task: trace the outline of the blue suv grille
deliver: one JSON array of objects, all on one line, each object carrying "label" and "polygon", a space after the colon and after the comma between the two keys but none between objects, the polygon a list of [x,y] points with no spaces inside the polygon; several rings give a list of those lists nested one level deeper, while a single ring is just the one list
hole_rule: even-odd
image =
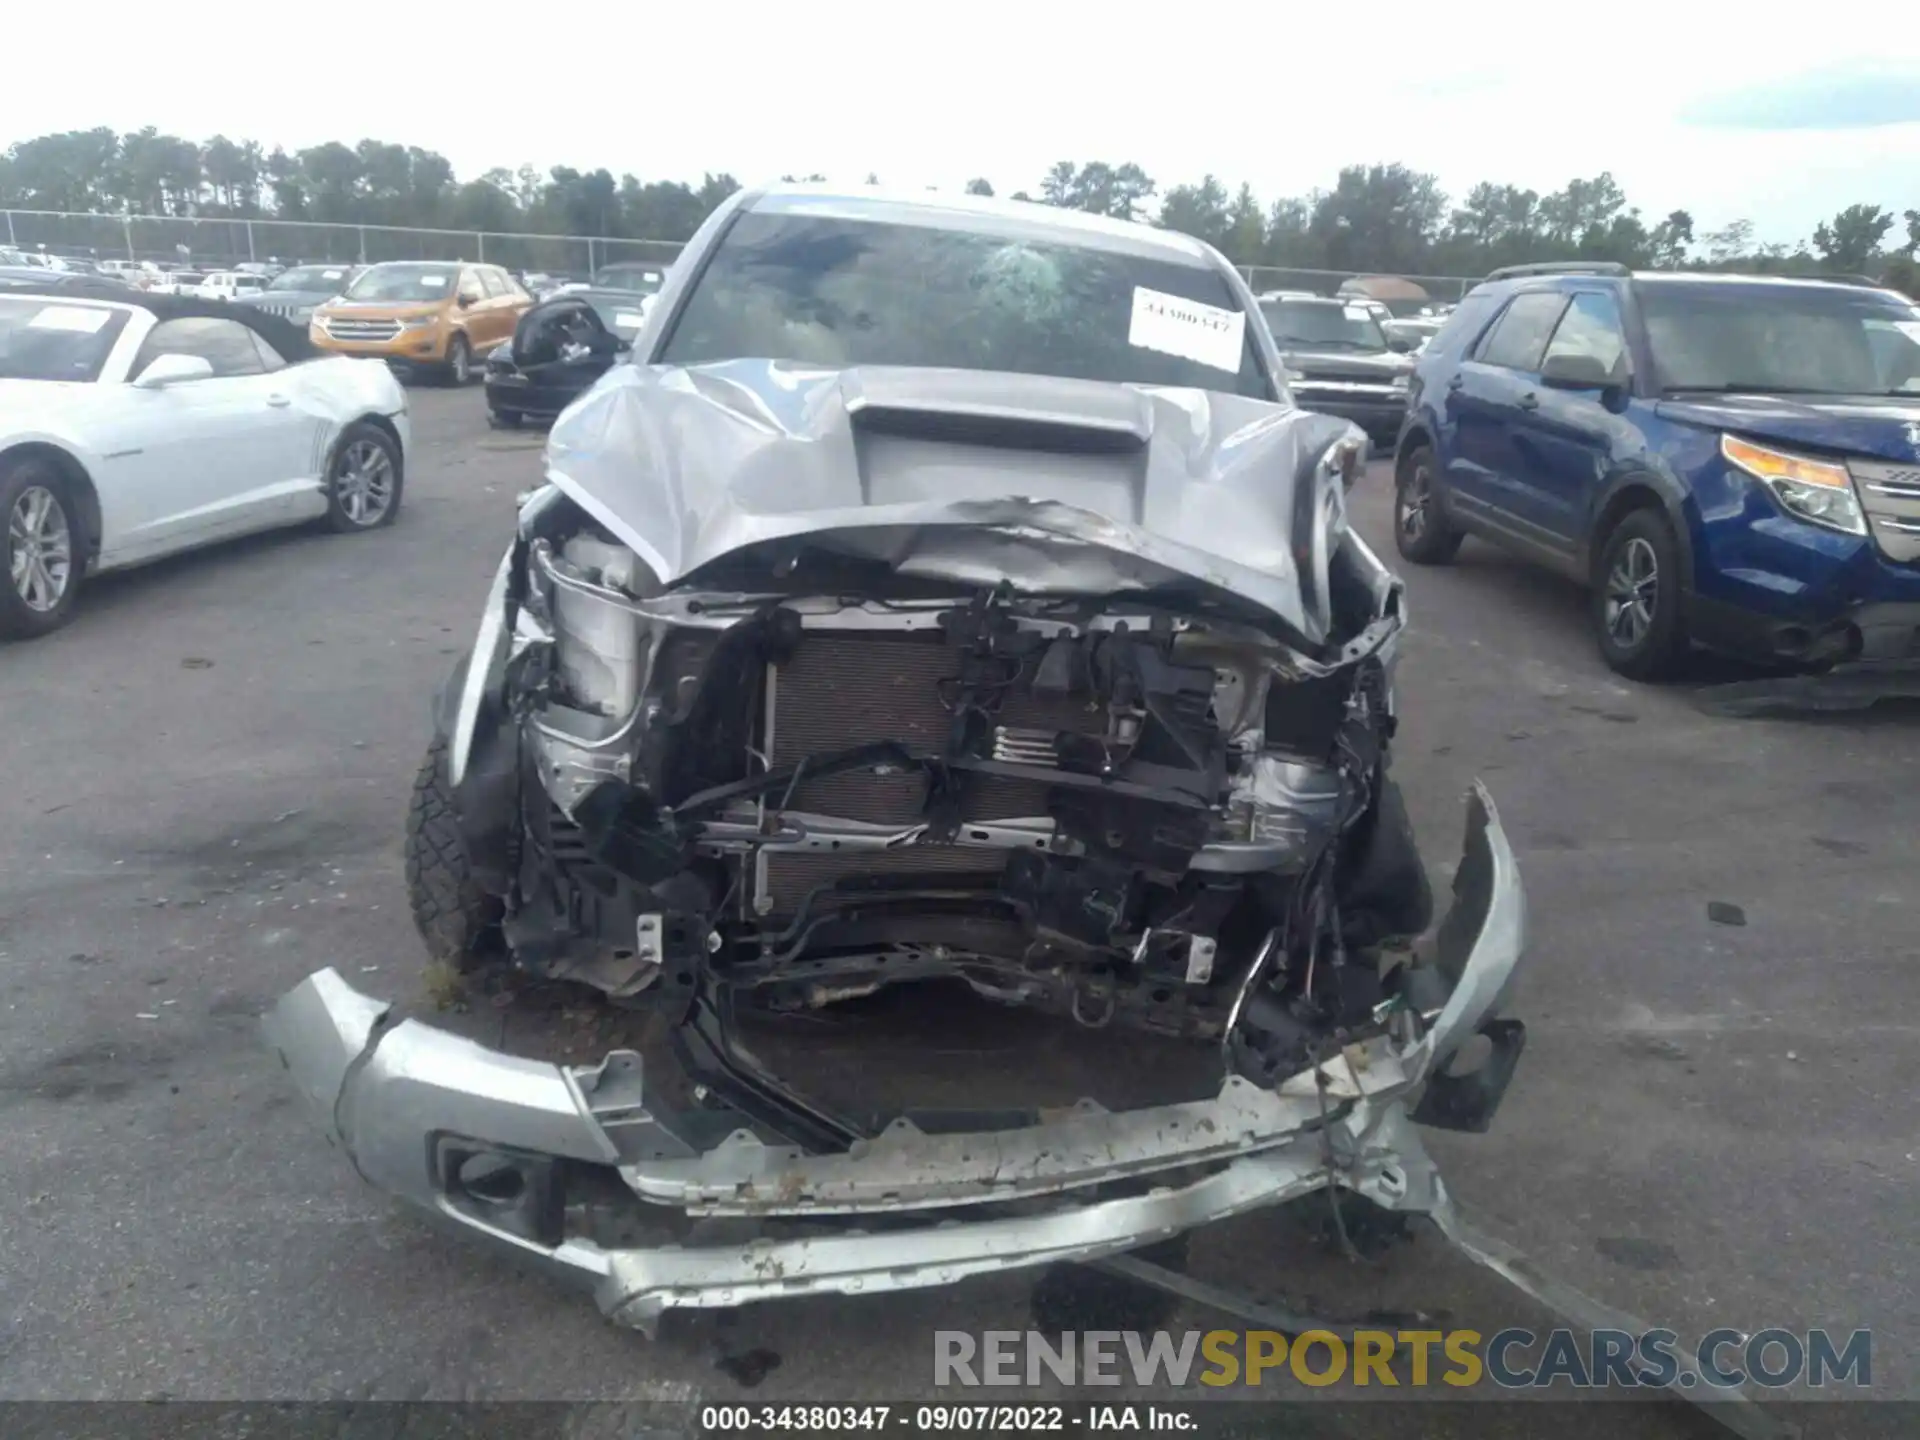
[{"label": "blue suv grille", "polygon": [[1900,563],[1920,563],[1920,466],[1858,459],[1848,462],[1877,546],[1888,559]]}]

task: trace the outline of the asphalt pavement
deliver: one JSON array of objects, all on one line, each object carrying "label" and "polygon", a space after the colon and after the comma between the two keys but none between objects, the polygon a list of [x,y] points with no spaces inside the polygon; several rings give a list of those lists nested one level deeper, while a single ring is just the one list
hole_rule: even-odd
[{"label": "asphalt pavement", "polygon": [[[414,391],[415,449],[399,524],[369,537],[288,532],[93,583],[66,632],[0,652],[0,1398],[825,1400],[923,1396],[930,1388],[933,1329],[1024,1329],[1037,1304],[1031,1275],[902,1296],[789,1302],[730,1314],[672,1316],[655,1343],[608,1325],[581,1297],[445,1237],[364,1187],[320,1138],[256,1034],[262,1009],[311,970],[332,964],[361,989],[420,1002],[425,965],[401,891],[400,828],[435,689],[473,629],[520,492],[538,478],[540,437],[488,431],[478,392]],[[1638,688],[1611,677],[1594,653],[1576,590],[1471,542],[1451,569],[1413,572],[1395,764],[1429,863],[1442,883],[1461,842],[1463,793],[1480,776],[1495,796],[1529,891],[1533,941],[1516,1001],[1531,1042],[1492,1134],[1430,1139],[1452,1187],[1481,1218],[1556,1274],[1624,1310],[1677,1328],[1872,1327],[1877,1393],[1915,1397],[1920,1064],[1915,975],[1920,908],[1920,709],[1788,721],[1708,718],[1682,689]],[[1303,1232],[1255,1216],[1196,1237],[1190,1271],[1341,1313],[1420,1310],[1487,1332],[1540,1314],[1428,1236],[1358,1264]],[[1376,464],[1353,497],[1357,524],[1389,556],[1387,476]],[[1186,1305],[1152,1321],[1179,1329],[1228,1323]]]}]

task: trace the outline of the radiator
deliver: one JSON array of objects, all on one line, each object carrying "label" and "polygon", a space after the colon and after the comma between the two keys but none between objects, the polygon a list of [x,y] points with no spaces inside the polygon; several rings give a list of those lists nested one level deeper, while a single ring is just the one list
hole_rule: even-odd
[{"label": "radiator", "polygon": [[[940,634],[809,631],[788,663],[769,672],[773,768],[785,767],[811,755],[892,739],[915,751],[939,753],[945,746],[951,717],[941,701],[942,681],[957,675],[959,659]],[[1004,851],[964,846],[915,846],[893,851],[828,854],[767,855],[767,887],[777,912],[788,913],[809,889],[851,874],[995,874],[1004,864]],[[863,822],[909,826],[921,820],[926,781],[919,772],[892,774],[851,771],[801,782],[790,804],[793,809]],[[1008,693],[996,717],[1001,726],[1049,732],[1105,733],[1105,711],[1082,700]],[[1047,815],[1047,787],[1040,782],[976,776],[969,781],[963,819],[984,821]]]}]

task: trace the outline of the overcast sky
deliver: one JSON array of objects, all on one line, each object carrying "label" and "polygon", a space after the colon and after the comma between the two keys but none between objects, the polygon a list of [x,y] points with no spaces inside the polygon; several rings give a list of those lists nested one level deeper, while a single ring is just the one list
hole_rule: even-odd
[{"label": "overcast sky", "polygon": [[[1002,3],[648,3],[587,0],[500,12],[391,0],[376,9],[205,9],[159,24],[111,25],[74,55],[74,19],[54,5],[16,6],[7,23],[11,55],[68,56],[80,64],[11,65],[0,93],[0,144],[56,129],[147,125],[200,140],[217,133],[295,149],[331,139],[379,138],[441,151],[467,179],[492,166],[570,164],[659,180],[725,170],[746,181],[819,171],[836,181],[956,187],[982,174],[1003,194],[1034,187],[1054,159],[1137,161],[1163,188],[1210,172],[1270,199],[1330,184],[1341,165],[1397,160],[1435,173],[1452,197],[1483,178],[1545,190],[1609,169],[1650,222],[1675,207],[1692,210],[1698,233],[1748,217],[1762,240],[1795,241],[1848,202],[1920,209],[1920,33],[1909,5],[1852,4],[1817,26],[1801,6],[1780,15],[1672,0],[1659,7],[1473,3],[1302,7],[1291,3]],[[1708,16],[1740,14],[1737,29]]]}]

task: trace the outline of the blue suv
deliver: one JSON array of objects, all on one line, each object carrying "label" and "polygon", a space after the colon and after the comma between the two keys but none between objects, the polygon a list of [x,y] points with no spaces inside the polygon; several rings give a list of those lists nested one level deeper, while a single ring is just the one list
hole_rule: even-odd
[{"label": "blue suv", "polygon": [[1602,654],[1616,672],[1643,681],[1674,674],[1694,643],[1767,661],[1817,667],[1845,661],[1920,657],[1920,308],[1871,282],[1633,272],[1616,265],[1568,263],[1504,268],[1470,292],[1419,360],[1396,448],[1395,532],[1399,554],[1417,564],[1447,563],[1469,533],[1567,573],[1590,588],[1592,621]]}]

